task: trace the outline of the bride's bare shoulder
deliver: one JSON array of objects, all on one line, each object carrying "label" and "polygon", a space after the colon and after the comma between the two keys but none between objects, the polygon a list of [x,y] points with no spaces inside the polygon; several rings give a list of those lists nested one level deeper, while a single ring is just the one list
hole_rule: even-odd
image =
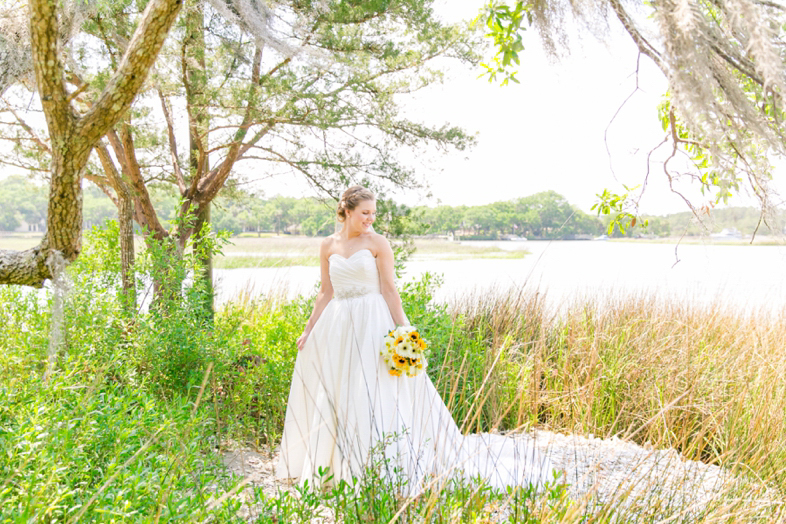
[{"label": "bride's bare shoulder", "polygon": [[330,254],[334,248],[335,243],[337,238],[334,238],[334,235],[329,235],[331,236],[326,237],[321,241],[320,246],[320,254],[325,256]]},{"label": "bride's bare shoulder", "polygon": [[384,253],[391,252],[392,254],[392,249],[389,242],[387,238],[381,234],[375,232],[370,234],[370,240],[375,252],[375,256],[379,256],[379,254]]}]

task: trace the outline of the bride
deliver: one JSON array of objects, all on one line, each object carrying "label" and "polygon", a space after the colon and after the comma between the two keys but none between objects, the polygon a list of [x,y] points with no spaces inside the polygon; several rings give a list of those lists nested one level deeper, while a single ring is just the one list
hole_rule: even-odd
[{"label": "bride", "polygon": [[388,240],[372,229],[376,214],[375,196],[362,186],[354,186],[344,191],[336,212],[344,228],[322,241],[320,248],[321,284],[312,313],[302,335],[297,340],[298,353],[289,398],[276,476],[318,486],[361,477],[374,462],[382,465],[380,474],[396,482],[405,493],[416,494],[433,480],[482,478],[495,488],[532,484],[541,485],[553,478],[549,461],[537,452],[532,438],[526,435],[506,436],[495,434],[462,435],[426,373],[413,377],[391,375],[380,354],[384,336],[397,325],[409,325],[394,280],[394,256]]}]

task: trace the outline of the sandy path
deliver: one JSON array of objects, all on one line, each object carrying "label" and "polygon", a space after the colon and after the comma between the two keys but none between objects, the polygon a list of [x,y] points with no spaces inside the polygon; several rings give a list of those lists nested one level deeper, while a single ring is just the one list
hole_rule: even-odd
[{"label": "sandy path", "polygon": [[[539,431],[534,435],[518,435],[510,438],[535,439],[536,446],[549,456],[553,466],[565,475],[571,498],[594,504],[613,502],[616,507],[623,506],[635,512],[637,508],[650,508],[655,504],[683,509],[689,516],[719,505],[722,498],[729,498],[730,491],[739,488],[740,478],[732,475],[719,467],[685,459],[672,449],[660,450],[615,438],[606,439]],[[250,482],[261,488],[266,495],[274,498],[279,490],[295,491],[291,486],[275,479],[273,471],[278,458],[275,452],[259,452],[245,449],[224,452],[222,458],[225,467],[231,472],[242,477],[250,477]],[[749,490],[740,491],[750,496],[749,505],[763,507],[782,504],[773,494],[762,496],[763,489]],[[249,493],[239,495],[247,502],[239,515],[252,521],[261,509],[251,506]],[[322,522],[331,522],[330,517]]]}]

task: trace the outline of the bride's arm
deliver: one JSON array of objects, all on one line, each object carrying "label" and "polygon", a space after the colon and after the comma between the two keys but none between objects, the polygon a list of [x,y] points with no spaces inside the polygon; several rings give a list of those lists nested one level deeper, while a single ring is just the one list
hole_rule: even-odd
[{"label": "bride's arm", "polygon": [[394,273],[394,258],[392,249],[387,239],[380,235],[376,243],[377,251],[376,257],[378,270],[380,277],[380,284],[381,292],[389,308],[392,318],[396,325],[410,325],[407,317],[403,310],[401,298],[395,286]]},{"label": "bride's arm", "polygon": [[315,302],[313,311],[302,334],[297,340],[297,344],[298,350],[302,350],[307,339],[311,331],[327,305],[333,297],[333,289],[329,275],[328,244],[324,241],[320,247],[320,256],[321,284]]}]

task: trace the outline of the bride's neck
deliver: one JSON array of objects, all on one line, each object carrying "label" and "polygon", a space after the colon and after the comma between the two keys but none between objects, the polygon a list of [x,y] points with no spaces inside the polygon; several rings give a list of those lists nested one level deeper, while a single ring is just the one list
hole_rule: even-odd
[{"label": "bride's neck", "polygon": [[339,235],[342,240],[353,240],[360,236],[362,232],[352,230],[352,228],[345,224],[344,225],[340,232],[339,230]]}]

